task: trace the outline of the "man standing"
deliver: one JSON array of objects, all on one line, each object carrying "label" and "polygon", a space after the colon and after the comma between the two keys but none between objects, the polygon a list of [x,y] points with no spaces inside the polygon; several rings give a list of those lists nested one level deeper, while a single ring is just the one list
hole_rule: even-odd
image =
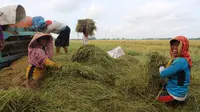
[{"label": "man standing", "polygon": [[58,36],[56,40],[55,39],[56,53],[59,54],[60,52],[60,48],[63,47],[66,54],[68,51],[68,49],[70,37],[70,30],[69,26],[65,25],[65,24],[55,21],[47,20],[46,23],[47,27],[45,33],[53,33],[58,34]]}]

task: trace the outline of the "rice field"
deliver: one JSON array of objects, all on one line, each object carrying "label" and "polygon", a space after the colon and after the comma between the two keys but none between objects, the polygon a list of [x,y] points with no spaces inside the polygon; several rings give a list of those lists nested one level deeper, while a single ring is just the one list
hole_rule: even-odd
[{"label": "rice field", "polygon": [[[11,67],[0,71],[0,112],[196,112],[200,111],[199,107],[200,101],[200,92],[198,88],[200,84],[199,73],[200,75],[200,60],[199,56],[200,52],[200,40],[190,40],[190,52],[193,61],[192,76],[193,78],[190,87],[190,95],[188,103],[185,106],[174,109],[154,100],[159,92],[156,84],[156,80],[159,76],[156,62],[164,62],[170,59],[169,50],[169,41],[165,40],[95,40],[89,41],[89,45],[83,47],[81,41],[73,40],[70,43],[69,52],[68,54],[64,54],[59,55],[55,55],[53,60],[63,65],[62,70],[55,70],[51,68],[48,69],[48,73],[44,84],[36,90],[29,90],[21,86],[20,81],[11,80],[10,76],[16,79],[20,76],[22,81],[24,80],[26,68],[21,65],[25,65],[27,57],[22,58],[22,60],[14,63]],[[111,59],[106,52],[120,45],[126,55],[118,59]]]}]

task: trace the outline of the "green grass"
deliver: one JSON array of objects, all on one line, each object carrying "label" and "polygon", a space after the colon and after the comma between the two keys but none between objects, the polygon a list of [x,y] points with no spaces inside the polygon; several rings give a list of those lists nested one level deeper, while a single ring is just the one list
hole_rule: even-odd
[{"label": "green grass", "polygon": [[[168,107],[161,103],[155,101],[156,96],[160,90],[155,91],[155,85],[148,86],[155,81],[152,77],[157,78],[158,73],[156,68],[158,64],[163,63],[164,58],[168,59],[167,43],[164,47],[158,47],[161,45],[154,41],[147,45],[144,43],[143,45],[141,41],[132,42],[120,41],[89,41],[90,44],[93,44],[98,47],[90,46],[87,47],[93,50],[89,50],[83,48],[79,49],[82,46],[80,41],[71,41],[68,54],[55,55],[54,59],[55,61],[62,64],[63,66],[62,70],[48,69],[47,77],[43,85],[37,90],[27,90],[23,88],[10,88],[7,90],[0,90],[0,112],[73,112],[116,112],[120,111],[127,112],[194,112],[199,111],[200,97],[200,92],[198,88],[200,84],[199,77],[200,69],[199,65],[200,61],[196,53],[196,47],[192,48],[191,55],[192,55],[194,67],[192,69],[192,74],[193,78],[190,87],[190,98],[186,106],[175,109]],[[127,54],[119,59],[110,59],[105,52],[120,45],[125,52]],[[156,54],[150,54],[155,51],[157,51],[156,58],[151,58]],[[156,45],[159,49],[155,49]],[[153,62],[152,60],[158,60]]]}]

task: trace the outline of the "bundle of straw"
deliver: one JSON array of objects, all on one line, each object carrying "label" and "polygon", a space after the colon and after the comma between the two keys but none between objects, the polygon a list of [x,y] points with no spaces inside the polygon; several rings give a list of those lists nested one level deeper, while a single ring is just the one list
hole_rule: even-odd
[{"label": "bundle of straw", "polygon": [[83,35],[88,35],[93,36],[94,34],[94,30],[97,30],[95,23],[92,19],[79,19],[76,27],[76,32],[81,33],[85,34]]},{"label": "bundle of straw", "polygon": [[166,64],[167,62],[167,58],[163,56],[157,52],[151,52],[149,53],[148,54],[148,59],[146,63],[146,71],[148,79],[149,87],[150,88],[154,91],[158,91],[156,90],[159,89],[160,82],[161,80],[159,72],[159,65]]},{"label": "bundle of straw", "polygon": [[104,65],[102,66],[106,67],[114,65],[113,63],[113,59],[104,51],[97,47],[93,45],[85,45],[81,47],[74,53],[74,55],[72,57],[72,62],[85,63],[89,64],[90,65],[97,64]]}]

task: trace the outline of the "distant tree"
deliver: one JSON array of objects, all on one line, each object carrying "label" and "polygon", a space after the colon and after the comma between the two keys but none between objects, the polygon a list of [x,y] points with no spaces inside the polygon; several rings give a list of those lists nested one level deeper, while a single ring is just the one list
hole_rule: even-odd
[{"label": "distant tree", "polygon": [[96,37],[91,37],[87,40],[97,40]]},{"label": "distant tree", "polygon": [[189,40],[200,40],[200,38],[189,38]]}]

